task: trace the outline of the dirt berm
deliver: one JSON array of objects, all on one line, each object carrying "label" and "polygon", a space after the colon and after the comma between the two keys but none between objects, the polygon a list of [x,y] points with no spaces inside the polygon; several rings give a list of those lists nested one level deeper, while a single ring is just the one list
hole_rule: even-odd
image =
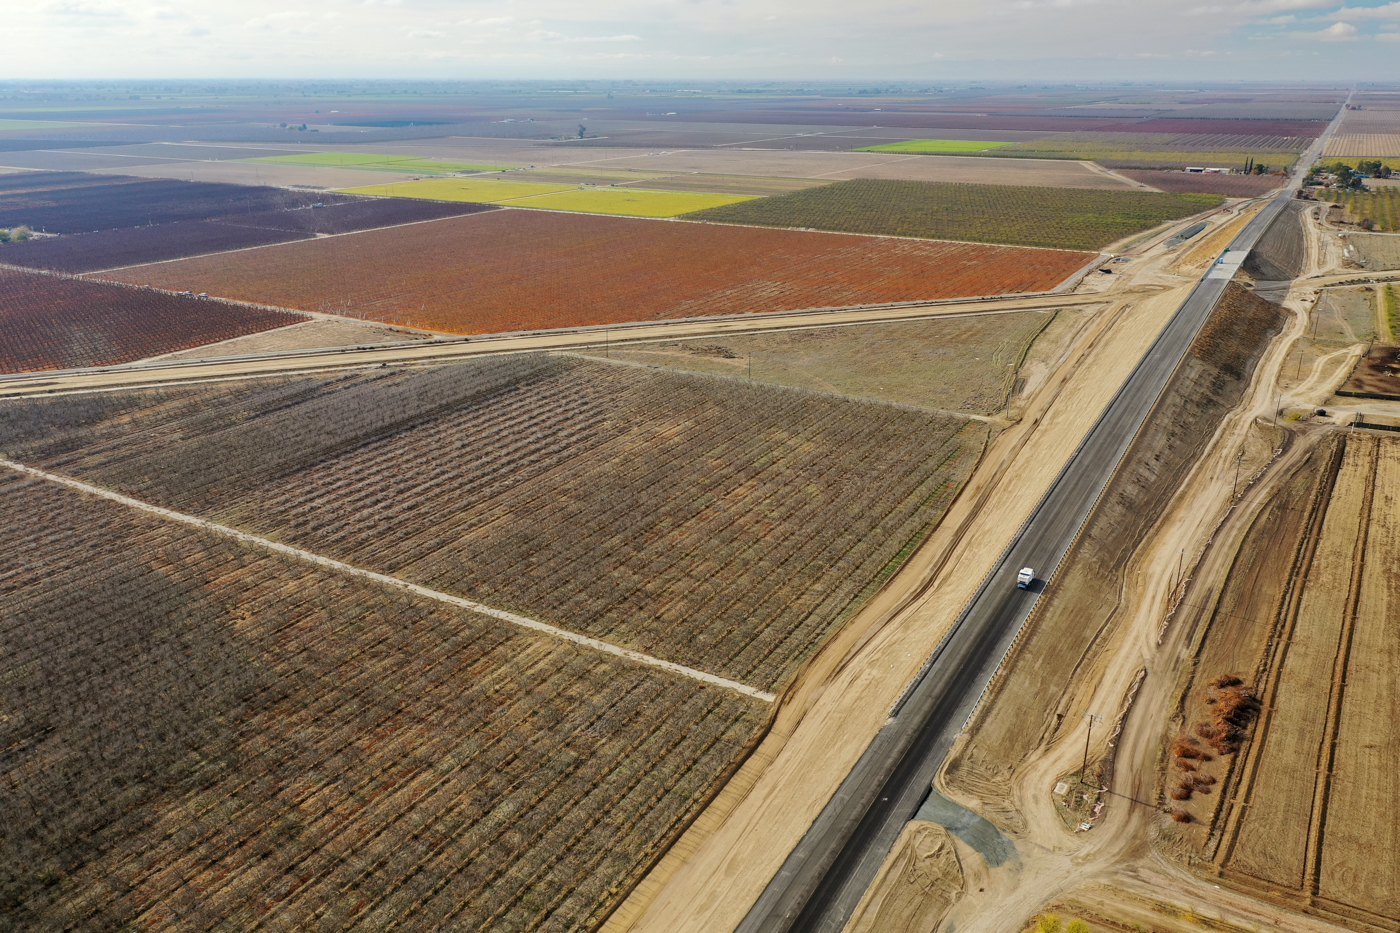
[{"label": "dirt berm", "polygon": [[955,751],[944,776],[950,791],[981,800],[983,814],[1016,831],[1023,825],[1009,798],[1010,775],[1031,751],[1054,738],[1061,725],[1072,728],[1080,711],[1074,704],[1076,690],[1094,681],[1117,625],[1127,563],[1182,484],[1229,410],[1240,403],[1263,349],[1284,324],[1284,311],[1232,282],[1159,399],[1029,620],[971,723],[966,743]]}]

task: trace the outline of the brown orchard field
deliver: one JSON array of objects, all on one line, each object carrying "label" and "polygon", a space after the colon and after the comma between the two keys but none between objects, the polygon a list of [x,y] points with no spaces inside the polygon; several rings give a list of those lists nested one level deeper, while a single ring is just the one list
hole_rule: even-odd
[{"label": "brown orchard field", "polygon": [[6,830],[0,837],[0,926],[14,930],[271,928],[546,931],[589,930],[688,822],[761,731],[768,704],[367,581],[297,561],[6,470],[0,478],[0,516],[9,544],[0,555],[0,649],[3,653],[0,788]]},{"label": "brown orchard field", "polygon": [[1393,673],[1400,659],[1400,588],[1392,571],[1400,557],[1396,488],[1400,488],[1400,443],[1388,436],[1356,432],[1323,441],[1246,534],[1199,646],[1186,692],[1186,720],[1204,712],[1205,680],[1226,673],[1243,679],[1260,698],[1263,710],[1239,753],[1196,765],[1219,779],[1215,793],[1176,804],[1191,813],[1194,825],[1181,830],[1186,849],[1229,883],[1360,929],[1393,929],[1400,916],[1400,894],[1393,882],[1400,869],[1400,821],[1397,814],[1400,780],[1388,765],[1400,748],[1400,730],[1387,712],[1400,700]]},{"label": "brown orchard field", "polygon": [[303,316],[270,309],[256,308],[74,278],[0,268],[0,374],[118,364],[290,325],[305,320]]},{"label": "brown orchard field", "polygon": [[651,320],[1043,291],[1055,288],[1094,257],[1084,252],[978,245],[505,209],[459,219],[126,269],[111,275],[112,280],[178,290],[190,288],[228,298],[461,334],[512,332]]},{"label": "brown orchard field", "polygon": [[1263,195],[1281,186],[1287,180],[1281,176],[1191,173],[1179,171],[1119,169],[1118,173],[1165,192],[1218,194],[1230,197],[1254,197]]},{"label": "brown orchard field", "polygon": [[767,690],[780,687],[936,524],[979,458],[990,427],[958,416],[805,392],[563,357],[499,357],[486,362],[234,386],[15,403],[0,411],[0,449],[13,457],[361,566],[590,635]]}]

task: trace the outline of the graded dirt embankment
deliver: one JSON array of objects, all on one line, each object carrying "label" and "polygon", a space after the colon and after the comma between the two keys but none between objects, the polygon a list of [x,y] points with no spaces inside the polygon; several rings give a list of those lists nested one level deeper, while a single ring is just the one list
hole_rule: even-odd
[{"label": "graded dirt embankment", "polygon": [[1017,829],[1022,819],[1011,801],[1011,774],[1032,751],[1052,741],[1062,727],[1072,728],[1077,722],[1076,695],[1069,686],[1094,682],[1093,671],[1106,662],[1108,645],[1115,636],[1127,562],[1197,461],[1225,414],[1241,401],[1266,340],[1282,326],[1282,309],[1233,284],[1207,323],[1149,417],[1032,616],[972,724],[970,738],[950,762],[945,773],[950,789],[982,801],[984,814]]},{"label": "graded dirt embankment", "polygon": [[786,697],[770,736],[706,813],[603,928],[610,933],[631,930],[671,933],[712,933],[735,928],[879,729],[889,710],[1098,415],[1186,295],[1180,288],[1129,298],[1090,323],[1065,362],[1027,406],[1020,422],[998,435],[965,490],[937,530],[897,576],[811,665]]},{"label": "graded dirt embankment", "polygon": [[965,882],[953,839],[943,827],[931,823],[915,821],[906,826],[872,885],[845,928],[844,933],[922,933],[936,929],[951,906],[961,896]]}]

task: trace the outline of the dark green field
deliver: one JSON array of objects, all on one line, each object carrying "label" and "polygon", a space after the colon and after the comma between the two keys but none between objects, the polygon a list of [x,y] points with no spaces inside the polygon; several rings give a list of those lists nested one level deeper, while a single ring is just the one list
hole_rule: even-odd
[{"label": "dark green field", "polygon": [[684,215],[685,219],[785,227],[802,227],[854,233],[877,234],[1072,249],[1097,249],[1139,231],[1218,206],[1224,199],[1215,195],[1112,191],[857,179],[776,197],[758,199]]}]

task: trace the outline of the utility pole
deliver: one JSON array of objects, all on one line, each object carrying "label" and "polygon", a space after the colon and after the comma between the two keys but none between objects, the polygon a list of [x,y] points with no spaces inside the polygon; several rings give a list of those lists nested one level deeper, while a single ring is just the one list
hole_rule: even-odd
[{"label": "utility pole", "polygon": [[605,328],[605,357],[610,359],[610,331]]},{"label": "utility pole", "polygon": [[1079,780],[1082,786],[1084,782],[1084,776],[1087,770],[1087,763],[1092,733],[1092,728],[1095,722],[1102,722],[1102,717],[1093,714],[1086,710],[1081,715],[1087,717],[1089,721],[1083,760]]},{"label": "utility pole", "polygon": [[752,351],[750,350],[748,354],[747,360],[748,368],[748,380],[751,384],[752,380]]}]

